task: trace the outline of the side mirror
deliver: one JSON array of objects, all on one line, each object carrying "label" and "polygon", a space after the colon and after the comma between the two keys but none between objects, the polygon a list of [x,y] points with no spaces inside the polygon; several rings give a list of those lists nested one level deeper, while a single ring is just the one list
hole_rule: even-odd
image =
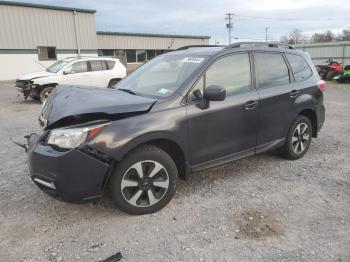
[{"label": "side mirror", "polygon": [[216,85],[211,85],[204,89],[204,91],[203,98],[207,101],[224,101],[226,97],[226,90],[224,87]]},{"label": "side mirror", "polygon": [[71,66],[69,67],[65,69],[64,68],[63,74],[66,75],[71,73],[72,66],[71,68]]}]

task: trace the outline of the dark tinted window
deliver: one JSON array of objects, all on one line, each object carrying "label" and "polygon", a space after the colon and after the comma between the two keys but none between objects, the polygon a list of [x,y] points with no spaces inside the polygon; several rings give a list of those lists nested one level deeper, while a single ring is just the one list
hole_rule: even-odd
[{"label": "dark tinted window", "polygon": [[286,53],[286,56],[288,60],[294,75],[296,83],[302,81],[312,75],[312,71],[302,56]]},{"label": "dark tinted window", "polygon": [[264,88],[285,85],[290,82],[289,77],[289,71],[287,66],[284,60],[282,55],[278,53],[255,53],[255,63],[258,77],[259,87]]},{"label": "dark tinted window", "polygon": [[137,62],[140,63],[145,62],[146,60],[146,50],[138,50],[136,51],[137,57]]},{"label": "dark tinted window", "polygon": [[114,56],[114,54],[113,50],[99,50],[99,55],[102,56]]},{"label": "dark tinted window", "polygon": [[248,54],[237,54],[224,57],[215,62],[210,66],[205,75],[200,78],[192,89],[189,95],[189,100],[191,101],[200,100],[203,96],[204,77],[206,87],[213,85],[218,85],[226,88],[227,95],[241,93],[249,91],[251,87],[250,61]]},{"label": "dark tinted window", "polygon": [[86,69],[88,69],[87,62],[85,61],[81,61],[83,62],[78,62],[73,64],[70,70],[70,73],[81,73],[89,71]]},{"label": "dark tinted window", "polygon": [[213,85],[218,85],[226,88],[227,94],[240,93],[244,92],[249,91],[251,87],[250,64],[249,57],[247,53],[243,54],[237,54],[224,57],[220,59],[210,66],[206,73],[206,87]]},{"label": "dark tinted window", "polygon": [[156,55],[156,51],[154,50],[147,50],[147,60],[149,60],[153,59]]},{"label": "dark tinted window", "polygon": [[136,50],[126,50],[127,63],[135,63],[136,61]]},{"label": "dark tinted window", "polygon": [[51,60],[56,60],[57,58],[56,51],[56,47],[38,47],[38,57],[40,61]]}]

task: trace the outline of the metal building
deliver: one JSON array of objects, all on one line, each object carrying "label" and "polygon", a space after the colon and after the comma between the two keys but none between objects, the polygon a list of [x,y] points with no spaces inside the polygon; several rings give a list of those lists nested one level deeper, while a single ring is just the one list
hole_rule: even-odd
[{"label": "metal building", "polygon": [[319,65],[326,64],[327,59],[332,59],[342,63],[344,65],[350,65],[350,41],[342,41],[340,42],[334,42],[318,43],[302,44],[295,46],[299,49],[309,53],[315,65]]},{"label": "metal building", "polygon": [[95,56],[99,55],[108,56],[123,56],[127,62],[129,71],[157,55],[185,45],[204,45],[209,44],[209,36],[170,35],[108,32],[96,32],[95,10],[62,7],[0,0],[0,81],[12,80],[25,73],[42,70],[56,61],[65,57],[81,55]]}]

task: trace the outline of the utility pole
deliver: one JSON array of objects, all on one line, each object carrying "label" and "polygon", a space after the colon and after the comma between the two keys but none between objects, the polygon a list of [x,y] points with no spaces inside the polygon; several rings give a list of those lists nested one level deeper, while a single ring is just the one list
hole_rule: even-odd
[{"label": "utility pole", "polygon": [[228,20],[228,23],[226,23],[226,28],[228,29],[229,33],[229,44],[231,44],[231,32],[233,29],[233,15],[235,14],[231,13],[226,13],[226,17],[225,20]]},{"label": "utility pole", "polygon": [[266,27],[265,30],[265,42],[269,41],[268,40],[268,31],[269,27]]}]

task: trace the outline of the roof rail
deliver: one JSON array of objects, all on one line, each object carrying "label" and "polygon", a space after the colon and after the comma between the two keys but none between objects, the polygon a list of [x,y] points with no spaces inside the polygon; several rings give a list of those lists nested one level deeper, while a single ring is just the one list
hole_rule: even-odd
[{"label": "roof rail", "polygon": [[186,45],[188,46],[184,46],[177,49],[175,51],[185,50],[190,48],[203,47],[225,47],[222,45]]},{"label": "roof rail", "polygon": [[291,49],[296,49],[294,46],[286,44],[279,43],[273,42],[253,41],[249,42],[237,42],[232,44],[225,47],[225,49],[236,48],[243,47],[241,46],[248,45],[264,45],[264,46],[277,48],[279,47]]}]

